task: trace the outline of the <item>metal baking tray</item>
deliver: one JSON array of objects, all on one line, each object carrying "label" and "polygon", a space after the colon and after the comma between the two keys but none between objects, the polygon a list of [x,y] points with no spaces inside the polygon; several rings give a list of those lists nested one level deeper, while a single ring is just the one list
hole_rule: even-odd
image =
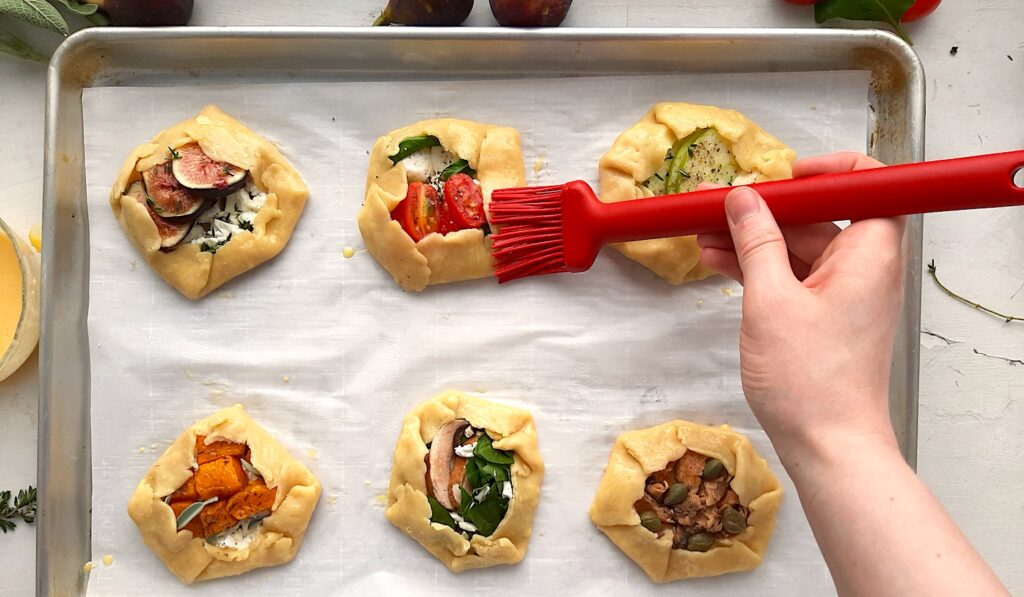
[{"label": "metal baking tray", "polygon": [[[439,79],[694,73],[792,72],[828,70],[858,70],[870,72],[868,148],[871,155],[889,164],[923,160],[925,73],[910,46],[882,31],[777,29],[555,29],[531,31],[482,28],[187,28],[155,29],[89,29],[69,37],[56,52],[49,66],[46,108],[42,325],[40,348],[39,449],[38,479],[41,495],[37,535],[37,595],[85,594],[87,578],[80,567],[91,558],[91,497],[90,365],[87,323],[89,300],[89,231],[86,205],[82,99],[83,88],[125,85],[193,85],[208,80],[242,84],[295,80],[311,81],[388,80],[428,76]],[[897,335],[890,392],[891,416],[904,457],[916,465],[922,217],[911,217],[906,240],[905,304]],[[449,70],[455,56],[460,67],[457,76]]]}]

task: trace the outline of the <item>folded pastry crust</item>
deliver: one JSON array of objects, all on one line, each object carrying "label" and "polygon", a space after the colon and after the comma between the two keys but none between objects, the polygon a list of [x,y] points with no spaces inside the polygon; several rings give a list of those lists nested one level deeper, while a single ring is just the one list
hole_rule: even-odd
[{"label": "folded pastry crust", "polygon": [[[121,226],[152,268],[165,280],[190,299],[201,298],[231,279],[252,269],[276,256],[286,245],[302,212],[308,196],[308,189],[298,173],[273,144],[212,105],[207,105],[195,116],[158,133],[151,141],[135,148],[122,165],[110,195],[110,205]],[[214,253],[203,252],[196,244],[183,243],[168,252],[160,251],[160,236],[146,206],[125,193],[132,183],[141,179],[144,171],[171,158],[169,149],[176,149],[190,143],[198,143],[205,155],[247,170],[256,186],[268,196],[252,224],[254,229],[236,234]]]},{"label": "folded pastry crust", "polygon": [[[544,470],[532,416],[528,411],[487,401],[453,391],[447,391],[413,409],[405,418],[395,451],[386,512],[388,520],[419,543],[454,572],[503,564],[512,564],[523,560],[532,531],[532,525],[539,497]],[[430,522],[431,511],[427,496],[425,458],[428,452],[427,444],[444,424],[457,418],[466,419],[474,428],[486,430],[493,439],[495,448],[513,452],[514,462],[511,466],[513,493],[505,516],[490,537],[475,535],[469,540],[447,526]]]},{"label": "folded pastry crust", "polygon": [[[128,505],[128,513],[139,529],[145,543],[184,584],[240,574],[253,569],[278,565],[291,561],[299,549],[321,491],[320,483],[307,468],[290,456],[283,446],[247,415],[240,404],[221,410],[195,423],[179,436],[157,461],[138,485]],[[171,507],[162,500],[179,488],[194,472],[190,469],[196,464],[195,447],[197,436],[206,436],[206,443],[222,440],[248,444],[251,454],[251,463],[264,479],[268,488],[277,488],[275,501],[270,515],[263,519],[256,538],[243,549],[221,549],[186,530],[176,531],[176,519]]]},{"label": "folded pastry crust", "polygon": [[519,134],[515,129],[451,118],[442,118],[421,121],[393,131],[379,138],[371,153],[364,203],[358,215],[358,226],[368,250],[404,290],[420,291],[430,285],[481,278],[494,275],[489,241],[481,229],[466,229],[444,235],[431,233],[416,243],[389,214],[406,195],[408,188],[407,175],[403,161],[393,165],[388,156],[398,153],[400,141],[410,137],[428,135],[436,137],[447,151],[467,161],[477,174],[486,214],[493,189],[525,186],[525,176]]},{"label": "folded pastry crust", "polygon": [[[782,496],[782,488],[765,461],[755,451],[747,438],[724,425],[716,428],[679,420],[646,429],[625,432],[618,437],[613,447],[606,470],[590,510],[591,520],[656,583],[695,577],[713,576],[756,568],[761,563],[772,532]],[[634,503],[644,496],[647,477],[682,457],[688,449],[719,460],[733,477],[731,488],[738,496],[741,504],[750,510],[745,531],[731,538],[717,540],[713,548],[705,552],[672,549],[672,533],[663,533],[660,537],[642,526]]]},{"label": "folded pastry crust", "polygon": [[[732,144],[732,152],[739,167],[744,171],[755,175],[758,182],[791,178],[795,152],[737,111],[710,106],[685,103],[658,103],[637,123],[618,137],[599,163],[600,197],[605,202],[625,201],[652,195],[641,184],[657,172],[673,144],[699,129],[714,128]],[[699,263],[700,250],[694,236],[628,242],[613,245],[624,255],[640,263],[672,284],[702,279],[716,273]]]}]

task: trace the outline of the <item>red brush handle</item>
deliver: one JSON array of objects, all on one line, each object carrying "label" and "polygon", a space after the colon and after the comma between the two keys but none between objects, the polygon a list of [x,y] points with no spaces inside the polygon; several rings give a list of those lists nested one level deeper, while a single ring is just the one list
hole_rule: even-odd
[{"label": "red brush handle", "polygon": [[[779,225],[794,225],[969,209],[1024,205],[1024,189],[1014,185],[1014,174],[1024,166],[1024,150],[1010,152],[892,166],[883,168],[813,176],[751,185],[762,195]],[[599,232],[605,243],[677,236],[729,230],[723,204],[729,188],[724,188],[607,204],[601,208]]]}]

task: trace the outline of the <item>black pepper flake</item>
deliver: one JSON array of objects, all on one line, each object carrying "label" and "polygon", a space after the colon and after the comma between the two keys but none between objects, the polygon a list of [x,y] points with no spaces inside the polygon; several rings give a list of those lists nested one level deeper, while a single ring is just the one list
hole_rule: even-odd
[{"label": "black pepper flake", "polygon": [[949,52],[951,56],[956,56],[958,52],[959,47],[957,46],[952,46]]},{"label": "black pepper flake", "polygon": [[1012,62],[1014,60],[1012,56],[1008,54],[1007,56],[1008,60],[1010,60]]}]

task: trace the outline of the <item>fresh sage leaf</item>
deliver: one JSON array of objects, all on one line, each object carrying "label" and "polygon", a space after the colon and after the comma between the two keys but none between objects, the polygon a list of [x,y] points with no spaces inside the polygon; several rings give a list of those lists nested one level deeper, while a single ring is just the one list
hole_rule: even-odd
[{"label": "fresh sage leaf", "polygon": [[[398,152],[388,158],[395,164],[396,164],[410,155],[425,148],[439,146],[440,142],[436,137],[427,135],[406,138],[399,143],[399,148]],[[0,0],[1,3],[6,0]]]},{"label": "fresh sage leaf", "polygon": [[475,177],[476,173],[469,165],[468,161],[464,159],[458,159],[446,168],[440,173],[439,178],[442,181],[446,181],[453,176],[460,173],[464,173],[472,177]]},{"label": "fresh sage leaf", "polygon": [[822,23],[831,19],[838,18],[853,20],[873,21],[885,23],[891,26],[899,36],[909,43],[909,38],[900,26],[900,21],[908,9],[913,5],[915,0],[823,0],[814,5],[816,23]]},{"label": "fresh sage leaf", "polygon": [[55,7],[44,0],[0,0],[0,15],[7,15],[26,22],[32,25],[67,36],[69,32],[68,24]]},{"label": "fresh sage leaf", "polygon": [[431,510],[430,521],[447,526],[460,533],[460,531],[450,513],[432,496],[428,496],[428,500]]},{"label": "fresh sage leaf", "polygon": [[94,4],[87,4],[80,3],[75,0],[57,0],[59,3],[73,12],[80,15],[85,16],[91,15],[97,12],[98,6]]},{"label": "fresh sage leaf", "polygon": [[8,31],[0,27],[0,54],[5,54],[17,58],[39,62],[45,64],[49,61],[49,57],[35,50],[24,41]]},{"label": "fresh sage leaf", "polygon": [[193,520],[202,510],[206,506],[212,503],[217,502],[219,498],[214,497],[205,501],[193,503],[182,511],[176,519],[176,530],[181,530]]},{"label": "fresh sage leaf", "polygon": [[474,456],[480,457],[488,462],[501,465],[508,465],[513,464],[514,460],[510,452],[505,451],[494,448],[491,439],[487,433],[483,433],[477,442],[474,449]]},{"label": "fresh sage leaf", "polygon": [[[263,476],[255,468],[251,463],[244,459],[240,459],[241,464],[243,469],[249,477],[254,477],[259,478]],[[251,224],[250,229],[251,231]]]}]

